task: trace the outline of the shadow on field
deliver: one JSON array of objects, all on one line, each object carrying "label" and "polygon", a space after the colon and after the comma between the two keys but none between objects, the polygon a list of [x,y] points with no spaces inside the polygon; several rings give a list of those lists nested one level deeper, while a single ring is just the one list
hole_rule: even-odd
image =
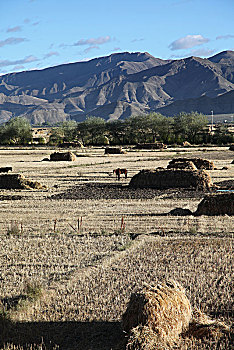
[{"label": "shadow on field", "polygon": [[93,199],[91,200],[107,199],[105,200],[112,199],[116,200],[123,199],[127,199],[131,200],[138,199],[153,199],[163,195],[163,200],[168,199],[179,199],[177,198],[195,199],[193,198],[199,199],[203,197],[205,192],[203,191],[197,191],[193,189],[180,189],[176,188],[166,189],[142,188],[132,188],[125,184],[113,183],[90,182],[88,183],[83,183],[70,188],[64,192],[59,193],[52,195],[47,198],[54,200],[63,199],[76,200]]},{"label": "shadow on field", "polygon": [[4,322],[0,320],[0,347],[3,348],[6,343],[21,347],[24,349],[31,349],[30,345],[41,345],[40,349],[79,350],[120,350],[123,348],[124,340],[124,334],[122,330],[120,322],[77,322],[73,321],[61,322],[12,322],[4,320]]}]

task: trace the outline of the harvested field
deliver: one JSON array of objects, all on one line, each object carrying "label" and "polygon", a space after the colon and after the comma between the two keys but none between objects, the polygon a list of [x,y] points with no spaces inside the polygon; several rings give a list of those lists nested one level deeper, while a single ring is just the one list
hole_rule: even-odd
[{"label": "harvested field", "polygon": [[[122,185],[110,183],[86,183],[88,184],[83,184],[77,187],[72,188],[65,192],[53,195],[49,198],[54,199],[73,199],[77,200],[88,199],[92,199],[96,200],[103,199],[107,200],[116,199],[114,200],[127,199],[131,200],[155,199],[159,196],[165,195],[165,192],[156,189],[148,188],[133,188],[126,185]],[[186,192],[180,195],[185,196],[191,196],[191,192],[185,191]],[[199,194],[195,192],[194,196],[198,195],[199,198],[201,195],[201,191]],[[173,195],[173,191],[168,191],[167,194]]]},{"label": "harvested field", "polygon": [[[223,321],[230,326],[233,319],[232,308],[232,292],[231,281],[233,276],[230,267],[232,263],[232,254],[231,239],[208,238],[210,239],[192,238],[188,239],[154,238],[147,237],[134,241],[130,249],[118,253],[114,256],[86,269],[77,269],[66,281],[57,281],[51,290],[46,290],[43,298],[26,309],[20,309],[11,313],[14,320],[22,323],[16,323],[15,327],[19,326],[18,333],[23,333],[28,342],[37,342],[41,335],[47,345],[49,341],[63,349],[123,349],[120,344],[126,342],[121,326],[122,315],[125,311],[132,292],[141,288],[145,283],[155,284],[165,276],[175,279],[185,287],[187,295],[193,308],[197,307],[202,310],[212,318]],[[216,342],[207,340],[203,344],[199,341],[188,338],[180,338],[177,343],[180,349],[186,349],[186,345],[191,349],[212,349]],[[231,341],[227,335],[218,341],[221,350],[228,349]],[[5,339],[9,342],[17,336],[9,331]]]},{"label": "harvested field", "polygon": [[[203,158],[213,161],[219,170],[208,171],[214,183],[225,189],[232,186],[234,165],[230,164],[234,154],[226,148],[210,148],[204,149],[184,148],[161,150],[145,150],[137,151],[129,148],[127,153],[114,156],[104,155],[104,147],[75,150],[76,160],[72,162],[40,162],[44,158],[49,158],[54,149],[0,149],[1,167],[12,166],[15,172],[47,186],[47,190],[0,189],[0,243],[2,248],[0,254],[1,315],[0,320],[1,329],[0,348],[24,350],[28,347],[32,349],[97,350],[124,350],[126,342],[121,321],[130,299],[131,294],[142,288],[145,284],[154,285],[165,279],[173,279],[183,286],[193,309],[198,308],[213,320],[220,321],[230,326],[233,320],[231,293],[233,250],[232,252],[233,217],[228,215],[209,217],[205,215],[195,217],[191,215],[167,215],[172,210],[179,207],[194,212],[204,196],[204,192],[191,189],[133,189],[128,187],[131,178],[141,170],[167,166],[169,160],[180,156]],[[176,350],[229,349],[231,345],[230,333],[226,333],[219,339],[207,337],[201,341],[188,335],[180,336],[176,341]],[[121,177],[119,182],[113,174],[115,168],[127,168],[129,178]],[[229,170],[220,171],[227,163]],[[27,287],[28,283],[32,290],[30,297]],[[36,299],[37,289],[41,291]]]},{"label": "harvested field", "polygon": [[[1,274],[0,288],[2,295],[6,295],[9,297],[13,297],[23,290],[23,287],[26,280],[36,281],[45,289],[50,290],[57,281],[63,282],[69,279],[75,271],[84,269],[90,266],[94,266],[99,263],[104,259],[112,257],[114,253],[130,242],[130,237],[126,235],[116,236],[109,236],[104,234],[98,237],[90,235],[87,237],[82,235],[74,234],[65,235],[54,233],[56,234],[39,235],[9,234],[1,237],[1,246],[3,253],[0,258]],[[7,258],[8,264],[4,263]],[[17,258],[16,262],[13,261]]]}]

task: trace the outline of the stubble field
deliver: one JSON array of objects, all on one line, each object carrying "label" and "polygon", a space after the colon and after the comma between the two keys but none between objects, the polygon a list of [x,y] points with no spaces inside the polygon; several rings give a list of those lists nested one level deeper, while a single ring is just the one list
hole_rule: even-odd
[{"label": "stubble field", "polygon": [[[230,325],[233,319],[231,298],[232,288],[232,250],[233,218],[228,216],[217,217],[167,216],[170,210],[180,206],[195,211],[204,194],[198,191],[160,190],[134,190],[127,187],[132,176],[142,169],[165,167],[173,157],[195,156],[214,161],[217,170],[209,171],[214,183],[233,180],[233,152],[224,148],[182,148],[159,151],[137,151],[130,148],[126,154],[105,156],[103,148],[91,148],[76,151],[77,157],[76,162],[47,162],[42,160],[54,151],[47,149],[0,149],[0,166],[13,166],[13,173],[20,173],[31,179],[47,186],[48,190],[0,190],[0,229],[1,251],[0,255],[1,319],[1,348],[12,349],[30,348],[37,349],[123,349],[124,335],[121,328],[121,318],[131,294],[144,283],[153,284],[160,280],[171,278],[182,283],[193,306],[200,308],[213,318],[221,319]],[[176,349],[228,349],[231,343],[227,336],[222,341],[215,339],[201,343],[193,339],[182,339]],[[128,178],[117,181],[112,170],[119,167],[128,169]],[[36,286],[40,293],[38,298],[28,298],[27,285]],[[227,165],[228,170],[220,170]]]}]

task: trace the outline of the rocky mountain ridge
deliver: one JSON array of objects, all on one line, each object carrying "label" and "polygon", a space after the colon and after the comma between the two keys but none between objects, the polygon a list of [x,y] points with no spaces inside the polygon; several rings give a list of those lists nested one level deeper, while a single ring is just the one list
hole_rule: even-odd
[{"label": "rocky mountain ridge", "polygon": [[81,122],[89,115],[102,117],[107,120],[123,119],[133,115],[152,112],[158,112],[170,116],[183,111],[188,112],[192,110],[208,114],[211,109],[216,113],[233,113],[234,67],[234,51],[225,51],[208,58],[191,57],[177,60],[164,60],[154,57],[148,53],[118,53],[84,62],[80,62],[61,65],[40,70],[27,71],[7,74],[0,77],[0,124],[15,116],[22,116],[28,118],[32,124],[39,124],[44,122],[53,123],[69,119],[74,119]]}]

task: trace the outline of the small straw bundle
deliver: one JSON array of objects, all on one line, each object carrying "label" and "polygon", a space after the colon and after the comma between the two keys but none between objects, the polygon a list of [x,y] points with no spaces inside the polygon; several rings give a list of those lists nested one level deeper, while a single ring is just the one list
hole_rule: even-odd
[{"label": "small straw bundle", "polygon": [[196,338],[200,339],[210,337],[214,338],[218,338],[224,334],[230,332],[230,328],[224,323],[216,320],[213,320],[210,318],[205,314],[199,310],[195,310],[194,312],[193,310],[193,316],[191,322],[190,321],[188,332],[187,330],[186,335]]},{"label": "small straw bundle", "polygon": [[0,188],[3,189],[28,189],[26,190],[37,189],[42,190],[46,189],[46,186],[40,184],[39,182],[30,180],[25,178],[24,175],[20,174],[1,174],[0,177]]},{"label": "small straw bundle", "polygon": [[131,298],[126,311],[123,317],[123,329],[130,335],[128,342],[127,349],[155,349],[155,344],[160,348],[159,346],[170,345],[174,343],[182,332],[188,328],[191,317],[191,305],[185,294],[184,290],[179,284],[174,281],[159,284],[155,287],[144,287],[141,291],[132,294]]},{"label": "small straw bundle", "polygon": [[134,328],[133,328],[128,339],[127,345],[126,346],[126,350],[150,350],[154,349],[161,350],[165,350],[165,343],[162,343],[155,334],[155,333],[150,327],[146,326],[138,326]]},{"label": "small straw bundle", "polygon": [[126,350],[163,350],[173,348],[180,336],[187,337],[191,337],[199,339],[208,338],[219,338],[224,335],[230,334],[230,328],[222,322],[210,319],[207,315],[196,309],[192,311],[190,303],[185,294],[184,290],[180,284],[174,281],[159,283],[156,287],[145,285],[140,291],[132,294],[122,321],[124,330],[128,336]]}]

